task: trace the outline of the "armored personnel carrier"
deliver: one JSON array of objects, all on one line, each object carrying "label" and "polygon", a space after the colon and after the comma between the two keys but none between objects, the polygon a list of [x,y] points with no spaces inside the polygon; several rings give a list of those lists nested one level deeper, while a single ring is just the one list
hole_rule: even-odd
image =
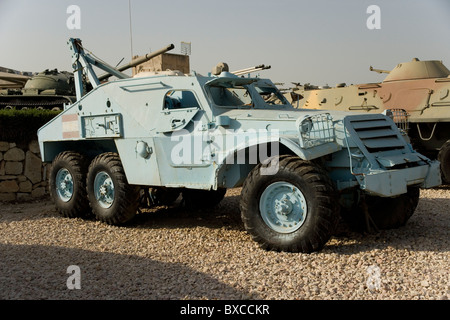
[{"label": "armored personnel carrier", "polygon": [[299,108],[349,111],[372,114],[385,112],[392,117],[402,131],[407,133],[415,149],[433,159],[438,159],[441,163],[442,176],[445,183],[450,183],[450,70],[440,61],[434,60],[424,61],[414,58],[411,62],[400,63],[392,71],[370,68],[371,71],[388,74],[382,82],[352,85],[340,84],[332,88],[328,87],[322,88],[309,85],[299,86],[289,93],[289,97],[294,105]]},{"label": "armored personnel carrier", "polygon": [[[181,193],[186,202],[206,208],[216,205],[223,199],[227,188],[242,187],[240,207],[243,224],[253,239],[265,249],[300,252],[319,251],[332,235],[342,208],[348,218],[375,228],[394,228],[404,225],[413,213],[419,201],[420,188],[429,188],[441,184],[439,164],[412,149],[391,118],[381,114],[363,114],[333,111],[295,109],[269,79],[243,78],[224,70],[218,76],[203,76],[194,72],[188,75],[174,72],[146,76],[130,77],[85,52],[80,39],[70,39],[68,43],[74,68],[77,100],[39,130],[38,135],[42,161],[52,163],[49,181],[50,192],[59,212],[65,217],[81,217],[92,213],[101,221],[111,224],[125,224],[136,215],[142,188],[150,188],[168,199]],[[92,68],[93,64],[119,79],[101,83]],[[84,69],[93,87],[91,91],[85,91],[80,80]]]}]

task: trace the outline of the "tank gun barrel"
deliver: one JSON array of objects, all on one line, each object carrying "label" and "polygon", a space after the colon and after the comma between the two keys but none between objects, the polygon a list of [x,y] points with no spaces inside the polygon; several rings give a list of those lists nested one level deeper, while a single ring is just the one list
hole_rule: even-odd
[{"label": "tank gun barrel", "polygon": [[[145,55],[139,58],[134,59],[130,62],[124,65],[115,68],[116,70],[121,72],[125,70],[129,69],[147,61],[155,57],[174,49],[174,46],[175,45],[171,44],[161,49],[154,52],[148,53]],[[98,77],[99,81],[105,80],[106,79],[113,75],[110,73],[106,73]]]},{"label": "tank gun barrel", "polygon": [[387,70],[377,69],[376,69],[371,66],[369,67],[370,71],[372,71],[382,74],[380,73],[385,73],[389,74],[391,72]]},{"label": "tank gun barrel", "polygon": [[[121,72],[121,71],[126,70],[174,48],[173,44],[152,53],[146,54],[145,56],[133,60],[127,64],[117,68],[111,66],[94,55],[86,53],[81,43],[81,40],[77,38],[70,38],[67,43],[72,54],[72,66],[74,70],[74,78],[77,100],[81,99],[87,91],[84,87],[83,80],[87,75],[88,81],[93,89],[94,89],[100,85],[101,81],[113,76],[115,76],[120,79],[125,79],[130,78],[130,76]],[[98,76],[93,69],[93,65],[106,72],[105,74]]]},{"label": "tank gun barrel", "polygon": [[174,47],[174,46],[175,45],[171,44],[157,51],[149,53],[142,57],[133,60],[127,64],[119,67],[117,68],[119,71],[123,71],[136,66],[153,58],[157,56],[167,52],[175,48]]},{"label": "tank gun barrel", "polygon": [[32,77],[23,75],[13,73],[1,72],[0,73],[0,86],[11,87],[22,87],[26,84],[25,83]]}]

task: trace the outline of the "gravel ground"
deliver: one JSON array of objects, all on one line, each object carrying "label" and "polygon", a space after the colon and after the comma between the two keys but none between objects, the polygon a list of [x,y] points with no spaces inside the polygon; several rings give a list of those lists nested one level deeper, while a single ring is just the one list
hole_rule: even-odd
[{"label": "gravel ground", "polygon": [[[449,253],[450,248],[449,235],[450,188],[443,187],[432,190],[422,190],[418,209],[405,227],[369,235],[362,235],[350,231],[345,224],[341,224],[337,233],[320,252],[309,254],[267,252],[257,246],[243,228],[238,211],[239,189],[229,190],[225,199],[215,210],[208,212],[187,212],[182,208],[160,208],[138,215],[132,224],[122,227],[109,226],[94,220],[60,218],[49,199],[31,203],[0,204],[0,299],[230,299],[269,299],[276,300],[315,299],[368,300],[401,299],[405,300],[424,299],[448,299],[450,294]],[[68,290],[67,281],[71,275],[66,269],[73,264],[79,267],[81,289]]]}]

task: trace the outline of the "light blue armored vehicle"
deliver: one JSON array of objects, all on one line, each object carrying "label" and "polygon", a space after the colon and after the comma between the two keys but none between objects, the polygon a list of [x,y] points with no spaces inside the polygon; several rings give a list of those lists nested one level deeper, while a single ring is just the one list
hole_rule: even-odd
[{"label": "light blue armored vehicle", "polygon": [[[320,250],[332,235],[341,212],[350,221],[373,228],[394,228],[404,225],[418,205],[420,188],[430,188],[441,184],[439,164],[414,151],[405,140],[391,118],[381,114],[362,115],[343,112],[294,109],[270,80],[237,76],[225,70],[217,75],[182,74],[175,71],[129,76],[86,53],[79,39],[70,39],[68,44],[72,54],[77,100],[38,131],[42,160],[52,164],[49,187],[57,208],[64,217],[79,217],[92,213],[100,220],[110,224],[123,224],[134,217],[140,205],[142,190],[150,190],[151,200],[169,203],[181,194],[187,206],[208,208],[218,204],[228,188],[242,187],[240,206],[242,219],[247,231],[265,249],[296,252],[310,252]],[[102,84],[92,67],[97,67],[118,78]],[[92,89],[87,93],[83,79],[88,79]]]}]

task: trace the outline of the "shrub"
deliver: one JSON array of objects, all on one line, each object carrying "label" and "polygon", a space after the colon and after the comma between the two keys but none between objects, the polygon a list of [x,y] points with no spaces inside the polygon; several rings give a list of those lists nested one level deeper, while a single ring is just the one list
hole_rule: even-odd
[{"label": "shrub", "polygon": [[34,109],[19,110],[13,109],[0,109],[0,141],[29,142],[37,139],[37,130],[61,112],[61,111]]}]

